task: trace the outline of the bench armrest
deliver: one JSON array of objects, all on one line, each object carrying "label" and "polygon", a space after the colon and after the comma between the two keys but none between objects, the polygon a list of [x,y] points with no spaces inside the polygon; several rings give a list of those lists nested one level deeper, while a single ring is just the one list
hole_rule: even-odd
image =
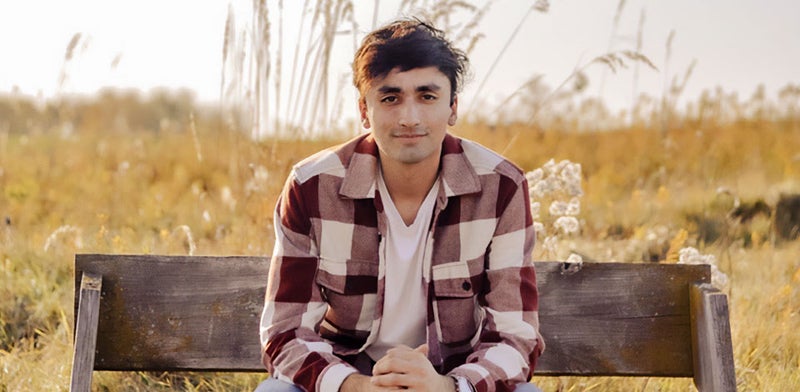
[{"label": "bench armrest", "polygon": [[694,365],[694,383],[700,392],[721,392],[736,391],[736,382],[731,337],[727,296],[709,284],[693,284],[690,288],[690,305],[692,329],[692,346]]},{"label": "bench armrest", "polygon": [[95,353],[99,313],[100,298],[102,283],[102,277],[95,274],[84,272],[82,276],[78,309],[76,319],[73,364],[70,387],[70,392],[87,392],[91,391],[92,375],[94,367]]}]

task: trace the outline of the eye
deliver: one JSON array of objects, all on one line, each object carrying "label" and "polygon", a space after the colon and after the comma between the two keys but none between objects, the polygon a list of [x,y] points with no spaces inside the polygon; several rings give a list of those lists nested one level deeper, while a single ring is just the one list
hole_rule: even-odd
[{"label": "eye", "polygon": [[436,95],[430,94],[423,94],[422,97],[423,100],[428,101],[432,101],[437,99],[438,98]]},{"label": "eye", "polygon": [[380,100],[380,102],[385,103],[393,103],[397,102],[398,98],[397,96],[386,96]]}]

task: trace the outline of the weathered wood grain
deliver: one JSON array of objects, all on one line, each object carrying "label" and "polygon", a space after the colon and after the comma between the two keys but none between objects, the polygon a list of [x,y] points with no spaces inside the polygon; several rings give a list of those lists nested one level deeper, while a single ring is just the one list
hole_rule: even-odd
[{"label": "weathered wood grain", "polygon": [[689,300],[689,287],[695,282],[708,282],[710,274],[708,266],[612,263],[584,263],[580,270],[574,273],[564,272],[564,263],[537,263],[537,282],[540,292],[540,323],[547,347],[537,366],[536,373],[542,375],[630,375],[653,376],[689,376],[693,375]]},{"label": "weathered wood grain", "polygon": [[[258,329],[269,264],[268,258],[252,257],[214,257],[77,255],[76,260],[76,277],[85,271],[102,275],[104,279],[100,312],[95,368],[99,370],[206,370],[261,371]],[[689,287],[697,282],[709,283],[710,273],[708,266],[601,263],[586,263],[577,272],[565,272],[563,262],[537,262],[537,280],[540,292],[540,322],[548,346],[536,369],[538,375],[599,375],[692,376],[694,372],[689,297]]]},{"label": "weathered wood grain", "polygon": [[103,276],[95,369],[100,370],[215,370],[264,371],[260,361],[259,323],[267,279],[268,259],[253,257],[188,257],[77,255],[76,260],[76,275],[89,271]]},{"label": "weathered wood grain", "polygon": [[70,392],[87,392],[91,390],[92,374],[94,368],[95,352],[95,345],[97,334],[97,325],[99,313],[100,295],[102,284],[102,276],[87,272],[79,275],[81,279],[79,284],[78,301],[78,306],[75,313],[76,318],[75,337],[75,346],[73,358],[73,366],[70,385]]},{"label": "weathered wood grain", "polygon": [[698,284],[691,287],[692,333],[694,360],[694,378],[695,384],[700,392],[713,391],[736,391],[736,381],[727,300],[727,296],[708,284]]}]

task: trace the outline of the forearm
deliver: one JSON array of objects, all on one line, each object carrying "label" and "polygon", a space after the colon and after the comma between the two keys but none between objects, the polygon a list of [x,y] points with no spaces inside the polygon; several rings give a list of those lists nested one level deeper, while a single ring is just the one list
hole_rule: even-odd
[{"label": "forearm", "polygon": [[[537,331],[530,327],[525,327],[520,325],[520,329],[511,333],[505,328],[498,330],[488,326],[488,330],[484,330],[480,338],[483,342],[477,344],[474,351],[468,356],[463,364],[452,369],[449,374],[467,379],[474,387],[476,392],[497,391],[512,391],[515,385],[529,381],[533,373],[533,367],[542,349],[541,341]],[[492,325],[494,321],[490,321],[485,325]],[[488,317],[493,318],[490,311]]]},{"label": "forearm", "polygon": [[354,373],[347,377],[342,384],[338,392],[366,392],[370,390],[371,386],[370,377],[356,373]]}]

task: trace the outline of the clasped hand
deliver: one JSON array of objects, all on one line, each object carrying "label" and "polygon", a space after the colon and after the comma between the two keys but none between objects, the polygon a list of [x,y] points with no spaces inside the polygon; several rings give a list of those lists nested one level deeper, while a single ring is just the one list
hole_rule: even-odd
[{"label": "clasped hand", "polygon": [[455,391],[455,383],[451,377],[441,375],[437,373],[427,358],[428,345],[421,345],[415,349],[405,346],[399,346],[388,350],[385,356],[376,362],[373,368],[373,377],[354,375],[347,378],[340,389],[342,392],[359,391],[382,391],[405,390],[423,392]]}]

